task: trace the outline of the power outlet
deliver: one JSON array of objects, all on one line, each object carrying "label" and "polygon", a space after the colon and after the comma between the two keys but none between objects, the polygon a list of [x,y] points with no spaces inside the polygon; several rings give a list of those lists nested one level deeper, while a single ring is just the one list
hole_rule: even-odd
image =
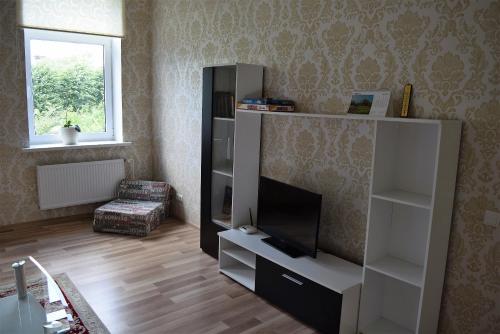
[{"label": "power outlet", "polygon": [[183,195],[181,193],[177,193],[176,192],[175,197],[178,202],[182,202],[183,200]]},{"label": "power outlet", "polygon": [[495,227],[498,227],[500,224],[500,213],[488,210],[485,211],[484,220],[484,224]]}]

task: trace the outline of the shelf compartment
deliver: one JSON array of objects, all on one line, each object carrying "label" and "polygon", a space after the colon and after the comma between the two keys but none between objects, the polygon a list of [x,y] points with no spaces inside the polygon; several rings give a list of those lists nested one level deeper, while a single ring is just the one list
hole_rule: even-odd
[{"label": "shelf compartment", "polygon": [[382,258],[371,263],[366,264],[365,266],[370,269],[391,277],[402,281],[417,287],[421,287],[423,279],[423,267],[391,256],[386,256]]},{"label": "shelf compartment", "polygon": [[[425,262],[429,231],[430,217],[430,211],[422,208],[392,202],[372,197],[370,206],[369,229],[365,262],[366,265],[372,265],[385,258],[389,259],[394,258],[402,261],[402,268],[406,268],[405,263],[413,264],[417,267],[422,268]],[[413,284],[421,281],[421,275],[417,281],[414,276],[408,277],[404,276],[407,280]],[[388,274],[398,275],[394,271],[389,269],[394,262],[388,261],[391,265],[387,268],[384,267],[385,262],[382,262],[382,266],[388,270]],[[398,278],[401,276],[394,276]]]},{"label": "shelf compartment", "polygon": [[214,215],[212,218],[212,222],[225,228],[230,229],[231,227],[231,216],[230,216],[222,214],[218,215]]},{"label": "shelf compartment", "polygon": [[381,317],[369,325],[365,328],[360,330],[360,334],[389,334],[387,333],[394,334],[413,334],[414,332],[403,327],[387,319]]},{"label": "shelf compartment", "polygon": [[363,312],[360,313],[359,324],[360,332],[365,333],[393,333],[390,329],[396,329],[394,333],[412,333],[416,331],[420,300],[421,289],[407,283],[379,273],[369,268],[365,267],[365,276],[360,307]]},{"label": "shelf compartment", "polygon": [[222,170],[232,175],[234,151],[234,133],[235,121],[218,121],[213,124],[212,149],[212,170]]},{"label": "shelf compartment", "polygon": [[377,122],[375,152],[373,170],[373,194],[381,195],[385,192],[384,198],[406,204],[429,208],[431,203],[430,198],[432,194],[436,168],[436,161],[439,132],[439,125],[430,123],[410,123],[388,122]]},{"label": "shelf compartment", "polygon": [[430,209],[431,205],[431,196],[424,195],[397,189],[393,189],[379,192],[372,194],[372,197],[392,202],[416,207],[426,209]]},{"label": "shelf compartment", "polygon": [[232,219],[231,215],[232,209],[232,178],[216,173],[212,173],[212,183],[211,212],[211,218],[212,222],[223,227],[227,229],[232,227]]},{"label": "shelf compartment", "polygon": [[240,247],[236,246],[235,247],[227,248],[222,250],[222,252],[231,257],[244,264],[253,269],[257,268],[256,267],[256,257],[255,253],[253,253]]},{"label": "shelf compartment", "polygon": [[250,268],[242,263],[237,263],[226,267],[222,267],[218,270],[222,273],[251,290],[251,291],[255,291],[255,270]]}]

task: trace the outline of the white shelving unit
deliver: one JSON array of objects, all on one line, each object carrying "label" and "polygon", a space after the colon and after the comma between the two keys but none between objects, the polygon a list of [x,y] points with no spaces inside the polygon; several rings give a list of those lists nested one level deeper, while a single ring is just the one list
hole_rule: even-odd
[{"label": "white shelving unit", "polygon": [[391,119],[378,119],[376,123],[376,129],[365,253],[365,260],[358,332],[363,334],[384,333],[435,333],[437,328],[446,260],[456,177],[461,126],[460,121],[442,121],[436,120],[396,122]]},{"label": "white shelving unit", "polygon": [[[373,155],[363,273],[363,283],[357,332],[365,334],[374,333],[435,333],[437,329],[448,246],[461,132],[461,121],[443,120],[387,118],[353,115],[332,115],[260,112],[237,110],[235,126],[235,154],[233,192],[233,228],[249,222],[248,207],[256,213],[257,206],[260,157],[260,130],[261,116],[271,117],[308,117],[345,120],[367,120],[375,123],[376,130]],[[252,268],[243,262],[242,258],[224,253],[223,257],[233,259],[220,267],[222,272],[235,268],[245,268],[250,287],[252,283]],[[300,273],[307,277],[307,272]]]}]

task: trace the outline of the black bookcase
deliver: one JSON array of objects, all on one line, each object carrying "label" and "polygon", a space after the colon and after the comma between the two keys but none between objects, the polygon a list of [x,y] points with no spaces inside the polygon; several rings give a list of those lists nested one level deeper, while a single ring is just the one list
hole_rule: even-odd
[{"label": "black bookcase", "polygon": [[232,228],[233,176],[234,152],[235,114],[236,101],[247,97],[262,97],[262,86],[263,70],[262,66],[243,64],[228,65],[207,67],[203,69],[202,131],[201,182],[200,239],[200,246],[204,252],[214,257],[218,258],[218,239],[217,232]]}]

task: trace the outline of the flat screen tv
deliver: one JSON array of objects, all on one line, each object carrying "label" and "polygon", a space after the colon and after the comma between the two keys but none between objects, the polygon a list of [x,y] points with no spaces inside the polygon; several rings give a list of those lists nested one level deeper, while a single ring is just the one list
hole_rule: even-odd
[{"label": "flat screen tv", "polygon": [[258,218],[257,223],[258,228],[270,236],[269,238],[261,239],[265,242],[279,249],[292,257],[307,255],[316,258],[318,234],[320,219],[322,195],[318,194],[302,189],[265,177],[261,177],[259,188]]}]

